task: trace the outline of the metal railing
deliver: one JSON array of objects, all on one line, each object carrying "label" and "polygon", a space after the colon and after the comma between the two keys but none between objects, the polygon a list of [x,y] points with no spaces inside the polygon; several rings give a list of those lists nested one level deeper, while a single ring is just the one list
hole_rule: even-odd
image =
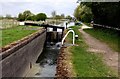
[{"label": "metal railing", "polygon": [[73,42],[72,42],[74,46],[75,42],[75,32],[73,30],[69,30],[63,38],[62,41],[62,46],[63,44],[65,39],[68,35],[71,31],[73,34]]}]

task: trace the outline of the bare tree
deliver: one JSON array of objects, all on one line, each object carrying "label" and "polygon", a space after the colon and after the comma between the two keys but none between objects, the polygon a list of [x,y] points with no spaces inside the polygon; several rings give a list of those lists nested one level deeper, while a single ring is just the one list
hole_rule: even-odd
[{"label": "bare tree", "polygon": [[54,18],[55,18],[57,13],[55,12],[57,11],[53,11],[51,14],[54,20]]},{"label": "bare tree", "polygon": [[64,19],[65,17],[65,15],[63,14],[61,14],[61,18]]},{"label": "bare tree", "polygon": [[6,18],[9,19],[11,19],[12,18],[10,14],[6,14]]}]

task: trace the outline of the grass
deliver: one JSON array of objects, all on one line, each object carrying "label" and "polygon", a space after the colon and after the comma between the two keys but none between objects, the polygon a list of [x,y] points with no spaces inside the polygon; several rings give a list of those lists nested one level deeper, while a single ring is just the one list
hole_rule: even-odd
[{"label": "grass", "polygon": [[[74,46],[70,47],[69,51],[71,52],[73,57],[72,56],[72,61],[74,68],[74,69],[76,73],[77,77],[106,77],[111,76],[113,77],[117,75],[117,73],[113,73],[113,71],[103,63],[102,58],[102,56],[91,52],[86,51],[86,50],[88,47],[85,43],[81,36],[82,36],[80,32],[77,30],[81,27],[74,26],[72,27],[75,32],[75,33],[79,35],[79,39],[75,41],[78,46]],[[69,35],[66,40],[67,42],[71,42],[72,41],[71,37],[72,39],[72,34],[69,34]]]},{"label": "grass", "polygon": [[84,22],[85,25],[92,27],[91,24],[92,23],[88,23]]},{"label": "grass", "polygon": [[113,30],[103,29],[85,29],[84,31],[88,33],[94,37],[104,42],[109,45],[112,49],[118,52],[120,52],[120,49],[118,48],[119,42],[118,41],[120,38],[118,34],[119,33]]},{"label": "grass", "polygon": [[2,40],[2,45],[1,43],[0,47],[2,47],[13,42],[14,41],[16,41],[30,34],[31,34],[36,31],[35,29],[39,27],[27,26],[29,27],[22,26],[19,26],[15,27],[7,29],[2,30],[2,34],[0,34],[0,36],[3,38],[1,39],[0,40]]}]

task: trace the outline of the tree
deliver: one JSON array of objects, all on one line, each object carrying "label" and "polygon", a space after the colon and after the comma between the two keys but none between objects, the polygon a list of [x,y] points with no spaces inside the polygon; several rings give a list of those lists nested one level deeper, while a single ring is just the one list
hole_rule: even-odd
[{"label": "tree", "polygon": [[84,22],[91,22],[91,21],[93,17],[93,16],[92,12],[90,8],[86,6],[81,4],[82,5],[77,6],[77,7],[74,12],[74,16],[75,16],[77,20],[80,20]]},{"label": "tree", "polygon": [[47,17],[45,13],[40,13],[36,15],[36,20],[39,21],[41,21],[39,20],[45,21],[45,20]]},{"label": "tree", "polygon": [[25,19],[22,13],[19,13],[17,20],[20,21],[24,21]]},{"label": "tree", "polygon": [[54,19],[57,13],[55,12],[57,11],[53,11],[51,14],[53,18]]},{"label": "tree", "polygon": [[32,18],[30,17],[34,15],[28,10],[24,11],[23,13],[19,13],[18,18],[19,21],[32,20],[29,18]]},{"label": "tree", "polygon": [[77,6],[77,7],[74,12],[74,16],[77,20],[81,20],[80,15],[80,6]]},{"label": "tree", "polygon": [[61,18],[64,19],[65,17],[65,15],[63,14],[61,14]]},{"label": "tree", "polygon": [[4,18],[1,14],[0,16],[0,20]]},{"label": "tree", "polygon": [[28,16],[27,20],[35,21],[36,19],[36,15],[31,15],[33,16]]},{"label": "tree", "polygon": [[63,18],[59,15],[57,15],[56,14],[55,19],[61,19]]},{"label": "tree", "polygon": [[120,28],[119,26],[120,24],[119,20],[120,22],[119,16],[120,18],[120,5],[119,7],[120,2],[82,2],[81,4],[85,5],[90,8],[91,8],[91,10],[93,14],[94,18],[94,22],[98,24],[108,25],[112,27],[115,27]]},{"label": "tree", "polygon": [[35,21],[36,19],[36,15],[32,15],[31,18],[32,21]]},{"label": "tree", "polygon": [[29,10],[27,10],[23,12],[24,21],[25,20],[27,20],[27,18],[33,15]]},{"label": "tree", "polygon": [[93,20],[93,15],[91,9],[90,8],[86,6],[82,6],[83,11],[82,9],[81,14],[81,20],[84,22],[88,22],[86,23],[91,22],[92,18]]},{"label": "tree", "polygon": [[28,20],[33,21],[40,21],[40,20],[44,21],[47,17],[48,16],[44,13],[40,13],[36,15],[35,15],[28,10],[24,11],[23,13],[19,13],[18,18],[17,17],[18,21],[24,21]]},{"label": "tree", "polygon": [[66,18],[67,19],[71,20],[73,18],[69,15],[67,15]]},{"label": "tree", "polygon": [[12,18],[10,14],[6,14],[6,17],[4,18],[11,19]]}]

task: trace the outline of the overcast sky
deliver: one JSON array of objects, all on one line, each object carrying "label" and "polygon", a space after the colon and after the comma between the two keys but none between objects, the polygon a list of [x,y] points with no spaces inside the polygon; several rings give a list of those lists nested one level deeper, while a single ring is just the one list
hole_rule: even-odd
[{"label": "overcast sky", "polygon": [[6,16],[4,15],[9,14],[13,16],[17,16],[20,12],[22,12],[26,10],[30,10],[32,13],[36,14],[42,12],[40,13],[45,13],[49,16],[51,16],[51,12],[55,10],[57,13],[57,14],[61,14],[64,13],[66,15],[70,15],[72,16],[74,12],[75,7],[76,9],[77,3],[76,4],[77,0],[18,0],[20,1],[16,0],[0,0],[0,15]]}]

